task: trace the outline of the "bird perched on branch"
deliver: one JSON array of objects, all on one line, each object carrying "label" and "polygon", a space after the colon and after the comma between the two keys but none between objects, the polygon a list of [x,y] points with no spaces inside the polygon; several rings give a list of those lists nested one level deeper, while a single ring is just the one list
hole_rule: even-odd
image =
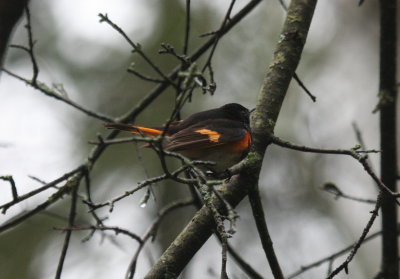
[{"label": "bird perched on branch", "polygon": [[184,120],[170,123],[167,127],[145,127],[127,124],[117,123],[105,123],[106,128],[128,131],[132,133],[152,137],[156,137],[162,134],[165,128],[165,137],[162,144],[163,149],[169,151],[178,153],[192,160],[210,161],[215,162],[215,165],[207,166],[208,169],[216,173],[221,173],[237,163],[247,155],[252,139],[249,123],[250,110],[237,103],[230,103],[218,108],[204,111],[193,114]]}]

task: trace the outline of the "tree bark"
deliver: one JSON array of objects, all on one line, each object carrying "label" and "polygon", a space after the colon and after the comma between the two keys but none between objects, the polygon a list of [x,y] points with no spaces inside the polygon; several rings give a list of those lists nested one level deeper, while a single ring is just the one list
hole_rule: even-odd
[{"label": "tree bark", "polygon": [[[395,193],[398,174],[397,167],[396,125],[396,104],[397,98],[396,75],[396,45],[397,41],[396,20],[396,11],[397,1],[389,0],[380,0],[380,24],[381,28],[380,35],[380,74],[379,97],[380,120],[381,162],[380,166],[381,170],[381,179],[386,186]],[[398,248],[397,207],[393,198],[389,194],[385,193],[383,197],[382,208],[382,278],[391,279],[399,279],[399,274]]]}]

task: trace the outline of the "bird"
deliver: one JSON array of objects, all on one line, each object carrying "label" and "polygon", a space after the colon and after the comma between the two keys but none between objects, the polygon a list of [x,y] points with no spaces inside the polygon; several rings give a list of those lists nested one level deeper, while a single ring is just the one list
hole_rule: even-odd
[{"label": "bird", "polygon": [[252,136],[249,123],[250,111],[242,105],[235,103],[230,103],[217,108],[203,111],[195,113],[183,120],[172,122],[168,126],[152,127],[148,127],[119,123],[105,123],[106,128],[130,132],[134,134],[151,137],[156,137],[162,134],[165,129],[164,138],[162,144],[162,148],[167,151],[178,153],[192,160],[210,161],[216,163],[213,165],[207,165],[206,169],[216,174],[225,172],[232,166],[241,161],[247,154],[250,148],[252,141]]}]

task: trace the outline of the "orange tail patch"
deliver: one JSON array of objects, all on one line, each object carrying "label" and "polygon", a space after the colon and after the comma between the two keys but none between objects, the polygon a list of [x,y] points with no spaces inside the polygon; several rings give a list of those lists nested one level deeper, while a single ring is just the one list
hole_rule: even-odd
[{"label": "orange tail patch", "polygon": [[155,137],[161,134],[163,132],[157,129],[131,125],[127,124],[115,123],[106,123],[105,126],[106,127],[110,129],[122,130],[123,131],[128,131],[135,134],[143,135],[151,137]]}]

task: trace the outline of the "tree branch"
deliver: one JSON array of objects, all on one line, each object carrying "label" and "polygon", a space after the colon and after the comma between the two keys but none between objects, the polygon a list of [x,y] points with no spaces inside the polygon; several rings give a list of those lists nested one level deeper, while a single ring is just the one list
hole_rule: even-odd
[{"label": "tree branch", "polygon": [[[55,279],[57,279],[61,278],[63,267],[65,260],[68,248],[70,244],[71,234],[72,234],[72,230],[67,230],[66,233],[59,261],[56,272]],[[75,223],[76,211],[77,202],[78,190],[79,184],[75,184],[72,190],[71,199],[70,212],[68,220],[68,225],[69,227],[73,227]]]},{"label": "tree branch", "polygon": [[[381,175],[381,180],[392,192],[396,192],[396,187],[398,171],[397,166],[396,125],[396,106],[397,102],[396,71],[396,60],[397,56],[396,51],[397,36],[396,25],[396,8],[398,1],[386,0],[380,0],[380,7],[380,74],[379,97],[379,103],[377,107],[380,111],[380,132],[381,150],[382,150],[380,163]],[[382,278],[399,279],[399,255],[397,225],[398,220],[397,207],[390,195],[384,193],[382,203],[382,260],[381,264]]]},{"label": "tree branch", "polygon": [[253,214],[262,245],[269,264],[273,275],[275,279],[284,279],[283,273],[276,255],[273,248],[273,243],[267,227],[267,224],[265,220],[265,216],[258,187],[253,187],[255,188],[249,191],[249,198]]}]

